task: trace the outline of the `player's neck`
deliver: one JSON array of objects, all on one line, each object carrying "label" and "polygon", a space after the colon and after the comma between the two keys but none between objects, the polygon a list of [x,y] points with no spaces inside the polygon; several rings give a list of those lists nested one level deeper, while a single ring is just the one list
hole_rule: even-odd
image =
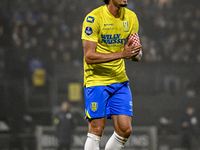
[{"label": "player's neck", "polygon": [[107,6],[107,7],[109,11],[115,18],[119,18],[121,14],[121,7],[116,7],[113,3],[109,3]]}]

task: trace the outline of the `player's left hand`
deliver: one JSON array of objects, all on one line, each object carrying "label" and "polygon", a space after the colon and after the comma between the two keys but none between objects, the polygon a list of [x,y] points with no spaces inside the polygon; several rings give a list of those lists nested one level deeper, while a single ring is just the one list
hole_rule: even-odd
[{"label": "player's left hand", "polygon": [[131,46],[133,47],[133,51],[132,52],[133,56],[131,57],[137,56],[140,52],[142,49],[142,45],[140,43],[139,45]]},{"label": "player's left hand", "polygon": [[137,56],[138,55],[140,50],[141,50],[142,46],[141,44],[137,45],[133,46],[135,45],[132,45],[133,40],[129,40],[125,46],[123,51],[122,52],[122,58],[129,59],[132,57]]}]

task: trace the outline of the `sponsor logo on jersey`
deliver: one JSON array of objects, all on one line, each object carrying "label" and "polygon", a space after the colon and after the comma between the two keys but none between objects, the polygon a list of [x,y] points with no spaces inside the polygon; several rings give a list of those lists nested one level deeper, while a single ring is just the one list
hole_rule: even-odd
[{"label": "sponsor logo on jersey", "polygon": [[128,30],[129,27],[128,22],[129,21],[123,21],[123,26],[125,30]]},{"label": "sponsor logo on jersey", "polygon": [[85,32],[89,37],[91,34],[93,34],[93,31],[91,27],[86,27]]},{"label": "sponsor logo on jersey", "polygon": [[104,28],[101,30],[115,30],[115,28]]},{"label": "sponsor logo on jersey", "polygon": [[94,113],[98,108],[98,103],[96,102],[92,102],[91,105],[91,109]]},{"label": "sponsor logo on jersey", "polygon": [[115,24],[104,24],[104,26],[113,26]]},{"label": "sponsor logo on jersey", "polygon": [[91,16],[88,16],[86,20],[87,22],[92,23],[94,22],[95,18]]},{"label": "sponsor logo on jersey", "polygon": [[101,43],[112,44],[120,44],[124,42],[125,40],[126,39],[122,39],[120,38],[121,34],[117,34],[105,35],[101,34]]}]

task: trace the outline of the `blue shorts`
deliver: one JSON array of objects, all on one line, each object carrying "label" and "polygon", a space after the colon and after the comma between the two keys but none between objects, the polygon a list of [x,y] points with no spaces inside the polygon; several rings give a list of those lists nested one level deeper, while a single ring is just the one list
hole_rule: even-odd
[{"label": "blue shorts", "polygon": [[106,116],[109,120],[111,117],[111,115],[127,115],[132,117],[133,116],[132,97],[131,92],[129,86],[129,81],[128,81],[121,83],[117,83],[105,86],[95,86],[87,88],[84,88],[85,104],[85,119],[97,118],[101,118]]}]

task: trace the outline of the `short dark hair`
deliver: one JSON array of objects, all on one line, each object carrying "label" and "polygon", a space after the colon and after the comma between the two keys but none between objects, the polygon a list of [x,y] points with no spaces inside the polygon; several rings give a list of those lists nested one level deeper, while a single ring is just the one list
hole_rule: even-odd
[{"label": "short dark hair", "polygon": [[105,4],[109,4],[109,1],[111,0],[103,0]]}]

